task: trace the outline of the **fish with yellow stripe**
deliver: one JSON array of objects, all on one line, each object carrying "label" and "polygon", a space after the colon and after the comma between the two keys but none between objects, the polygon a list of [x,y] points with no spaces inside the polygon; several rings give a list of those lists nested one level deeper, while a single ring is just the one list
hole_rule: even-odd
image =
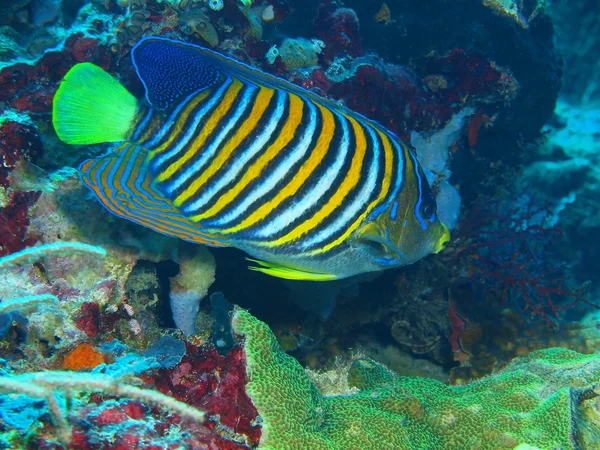
[{"label": "fish with yellow stripe", "polygon": [[151,36],[140,41],[132,50],[132,61],[146,92],[145,99],[137,99],[107,73],[90,63],[77,64],[67,73],[56,94],[53,105],[53,124],[60,139],[69,144],[118,143],[107,154],[80,164],[82,179],[110,212],[164,234],[214,247],[233,246],[251,255],[255,270],[286,279],[331,280],[413,263],[428,254],[442,250],[450,235],[436,215],[436,202],[426,178],[411,148],[382,126],[341,105],[217,53],[199,46]]}]

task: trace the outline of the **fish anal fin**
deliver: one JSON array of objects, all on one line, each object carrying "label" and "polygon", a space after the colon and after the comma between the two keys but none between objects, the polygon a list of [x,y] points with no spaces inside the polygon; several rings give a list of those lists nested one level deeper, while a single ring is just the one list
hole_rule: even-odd
[{"label": "fish anal fin", "polygon": [[103,156],[83,162],[79,167],[83,183],[93,192],[104,207],[117,216],[139,224],[165,235],[182,239],[191,242],[216,247],[230,246],[227,241],[200,229],[197,224],[193,223],[179,212],[173,205],[154,189],[148,167],[147,151],[143,147],[129,143],[124,143]]}]

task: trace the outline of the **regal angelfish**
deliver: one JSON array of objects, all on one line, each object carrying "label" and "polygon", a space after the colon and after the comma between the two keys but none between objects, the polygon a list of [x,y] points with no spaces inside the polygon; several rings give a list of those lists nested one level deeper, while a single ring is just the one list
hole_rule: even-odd
[{"label": "regal angelfish", "polygon": [[80,164],[83,181],[110,212],[167,235],[211,246],[235,246],[255,258],[254,270],[289,279],[330,280],[412,263],[432,252],[439,252],[449,239],[449,232],[436,216],[436,202],[424,174],[412,150],[384,127],[342,106],[285,81],[201,47],[156,37],[142,39],[132,50],[133,63],[146,91],[145,100],[138,100],[101,68],[88,63],[77,64],[67,73],[54,98],[53,123],[59,138],[69,144],[120,143],[105,155]]}]

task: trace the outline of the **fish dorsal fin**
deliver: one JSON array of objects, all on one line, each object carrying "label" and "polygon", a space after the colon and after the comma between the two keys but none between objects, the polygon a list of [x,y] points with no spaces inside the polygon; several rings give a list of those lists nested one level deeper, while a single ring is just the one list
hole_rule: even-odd
[{"label": "fish dorsal fin", "polygon": [[[132,51],[132,58],[138,74],[146,88],[147,99],[152,106],[158,109],[166,109],[179,98],[207,88],[219,80],[220,76],[227,75],[253,83],[287,91],[319,103],[335,110],[343,110],[341,104],[320,96],[286,80],[279,78],[212,50],[192,44],[158,37],[147,37],[138,42]],[[370,121],[357,113],[344,109],[345,113]]]},{"label": "fish dorsal fin", "polygon": [[129,143],[124,143],[103,156],[83,162],[79,167],[84,184],[95,194],[104,207],[114,214],[163,234],[196,243],[217,247],[230,245],[229,243],[200,229],[198,225],[188,220],[167,200],[158,192],[154,188],[149,174],[147,152],[143,147]]},{"label": "fish dorsal fin", "polygon": [[138,42],[132,50],[132,59],[138,75],[146,90],[146,98],[152,107],[162,110],[190,95],[208,88],[218,81],[221,73],[218,68],[213,64],[198,51],[199,47],[163,38],[149,37]]}]

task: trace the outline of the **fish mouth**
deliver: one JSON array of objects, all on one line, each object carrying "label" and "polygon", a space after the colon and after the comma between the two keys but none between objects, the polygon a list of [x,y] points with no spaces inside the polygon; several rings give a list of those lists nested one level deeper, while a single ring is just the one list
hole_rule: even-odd
[{"label": "fish mouth", "polygon": [[450,232],[446,226],[442,223],[441,225],[443,229],[443,231],[442,235],[435,245],[433,253],[437,254],[438,253],[442,251],[445,247],[446,243],[449,242],[451,237]]}]

